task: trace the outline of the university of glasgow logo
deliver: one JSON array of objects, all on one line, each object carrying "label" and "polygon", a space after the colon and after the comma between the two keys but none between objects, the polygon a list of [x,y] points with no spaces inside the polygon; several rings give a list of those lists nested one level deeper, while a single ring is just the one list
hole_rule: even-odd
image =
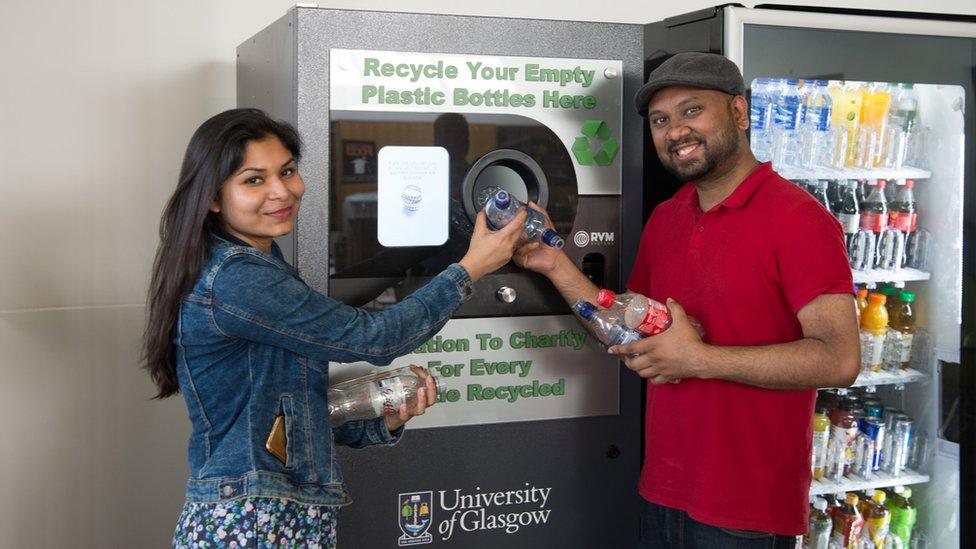
[{"label": "university of glasgow logo", "polygon": [[432,535],[427,532],[432,522],[432,491],[399,494],[398,503],[399,525],[403,535],[398,538],[398,546],[407,546],[432,543]]}]

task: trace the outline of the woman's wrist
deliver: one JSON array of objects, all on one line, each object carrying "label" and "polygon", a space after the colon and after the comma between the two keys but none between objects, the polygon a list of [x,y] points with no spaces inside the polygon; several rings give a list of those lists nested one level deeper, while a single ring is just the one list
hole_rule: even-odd
[{"label": "woman's wrist", "polygon": [[479,279],[485,274],[473,264],[476,263],[466,256],[457,262],[467,271],[472,283],[476,282]]}]

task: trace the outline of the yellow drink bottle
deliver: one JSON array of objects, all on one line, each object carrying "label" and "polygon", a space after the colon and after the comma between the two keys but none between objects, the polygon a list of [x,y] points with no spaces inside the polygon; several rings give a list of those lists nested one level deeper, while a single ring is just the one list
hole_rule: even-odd
[{"label": "yellow drink bottle", "polygon": [[878,293],[868,293],[868,305],[862,313],[860,323],[861,360],[863,368],[874,372],[880,371],[883,364],[883,357],[884,343],[888,325],[888,315],[885,307],[886,297]]}]

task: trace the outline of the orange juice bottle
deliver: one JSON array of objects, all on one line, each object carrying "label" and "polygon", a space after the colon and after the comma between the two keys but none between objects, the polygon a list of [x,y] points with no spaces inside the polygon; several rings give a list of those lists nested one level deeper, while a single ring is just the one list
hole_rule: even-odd
[{"label": "orange juice bottle", "polygon": [[[874,132],[874,138],[880,142],[884,135],[891,101],[891,92],[887,83],[877,82],[861,89],[862,102],[860,116],[860,127],[869,128]],[[879,166],[882,161],[881,147],[872,150],[872,157],[869,163],[865,163],[866,167]]]},{"label": "orange juice bottle", "polygon": [[888,314],[885,306],[886,296],[873,292],[868,294],[868,304],[861,315],[860,324],[860,335],[862,368],[874,372],[880,371],[883,365],[883,357],[884,343],[888,325]]},{"label": "orange juice bottle", "polygon": [[868,291],[866,287],[861,287],[863,288],[858,289],[856,295],[856,307],[857,317],[859,322],[865,308],[867,307],[868,303],[867,301]]}]

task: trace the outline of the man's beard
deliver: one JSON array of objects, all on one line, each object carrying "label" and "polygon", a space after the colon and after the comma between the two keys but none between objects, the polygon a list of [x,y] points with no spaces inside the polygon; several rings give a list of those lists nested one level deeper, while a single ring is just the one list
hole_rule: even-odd
[{"label": "man's beard", "polygon": [[[663,155],[658,154],[665,169],[682,182],[702,179],[711,173],[719,163],[723,163],[734,158],[739,151],[740,143],[737,128],[730,122],[723,131],[710,140],[706,140],[701,134],[694,132],[679,142],[668,143]],[[703,158],[680,166],[672,160],[671,153],[680,148],[697,142],[703,151]]]}]

